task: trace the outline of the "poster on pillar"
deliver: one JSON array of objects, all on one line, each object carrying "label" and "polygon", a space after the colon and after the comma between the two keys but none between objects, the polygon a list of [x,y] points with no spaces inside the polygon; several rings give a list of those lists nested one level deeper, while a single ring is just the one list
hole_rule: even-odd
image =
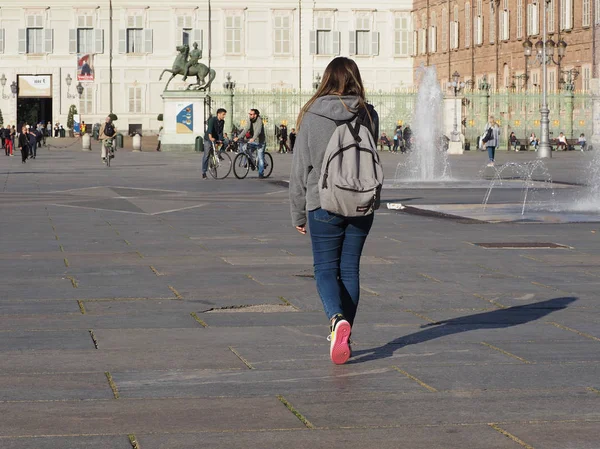
[{"label": "poster on pillar", "polygon": [[77,115],[73,115],[73,132],[80,135],[81,123],[80,115],[76,114]]},{"label": "poster on pillar", "polygon": [[90,82],[94,81],[94,72],[92,55],[88,54],[77,54],[77,80],[79,81]]},{"label": "poster on pillar", "polygon": [[193,133],[193,104],[188,104],[182,103],[177,105],[176,126],[176,132],[179,134],[188,134]]}]

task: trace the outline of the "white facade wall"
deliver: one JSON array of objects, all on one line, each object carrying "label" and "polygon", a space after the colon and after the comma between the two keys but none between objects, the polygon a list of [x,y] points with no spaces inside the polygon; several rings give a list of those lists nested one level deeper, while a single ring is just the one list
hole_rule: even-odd
[{"label": "white facade wall", "polygon": [[[352,41],[357,26],[379,34],[379,41],[371,44],[372,55],[351,55],[358,63],[367,89],[387,91],[413,85],[411,56],[395,54],[394,35],[398,16],[410,17],[411,0],[375,0],[367,5],[364,1],[317,1],[309,2],[285,0],[267,1],[248,0],[244,2],[212,0],[211,32],[209,37],[208,1],[180,0],[172,3],[153,0],[113,0],[113,112],[119,116],[118,127],[125,131],[130,123],[141,123],[145,132],[156,131],[160,125],[156,118],[163,108],[161,94],[169,74],[158,80],[163,69],[171,67],[177,53],[175,47],[180,43],[182,31],[178,26],[184,22],[203,36],[203,63],[208,65],[209,39],[211,43],[211,67],[218,72],[212,90],[221,92],[226,73],[230,72],[239,90],[286,88],[310,90],[316,73],[321,74],[334,54],[313,55],[315,43],[310,41],[321,17],[331,18],[331,30],[339,33],[339,54],[348,57],[357,44]],[[16,119],[16,101],[10,93],[10,84],[17,79],[17,74],[39,74],[52,75],[53,99],[52,121],[65,124],[69,106],[75,103],[86,123],[99,122],[109,111],[109,16],[108,1],[96,2],[65,0],[27,0],[4,3],[0,11],[0,58],[0,71],[7,79],[0,105],[6,123],[14,123]],[[97,30],[103,30],[101,42],[95,46],[94,66],[95,82],[84,82],[86,105],[78,98],[67,98],[76,93],[77,78],[76,55],[73,51],[73,30],[78,29],[78,16],[90,15],[89,23]],[[52,42],[44,42],[43,51],[38,54],[22,53],[24,42],[19,43],[20,30],[26,29],[30,15],[41,16],[41,27],[51,30]],[[152,32],[145,32],[141,50],[133,54],[123,53],[123,33],[132,15],[141,15],[136,24]],[[241,43],[238,54],[227,52],[227,16],[239,16]],[[286,17],[290,27],[289,54],[277,54],[275,23],[279,23],[278,16]],[[179,75],[171,83],[170,89],[180,89],[184,86]],[[65,81],[68,74],[73,80],[69,90]]]}]

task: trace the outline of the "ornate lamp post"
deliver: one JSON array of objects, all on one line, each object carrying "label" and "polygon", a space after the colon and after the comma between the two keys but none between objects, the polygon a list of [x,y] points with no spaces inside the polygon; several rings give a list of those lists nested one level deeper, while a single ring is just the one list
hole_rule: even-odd
[{"label": "ornate lamp post", "polygon": [[[562,38],[557,44],[551,39],[547,39],[547,13],[551,0],[545,0],[545,5],[543,17],[543,38],[535,44],[535,58],[534,63],[541,64],[543,69],[542,82],[542,88],[543,98],[542,105],[540,109],[541,118],[540,123],[540,144],[537,153],[539,158],[552,158],[549,140],[549,110],[547,100],[547,65],[552,63],[559,65],[566,52],[567,44]],[[523,43],[526,65],[528,62],[528,58],[532,56],[533,43],[528,39]],[[555,48],[557,53],[557,59],[554,58]]]},{"label": "ornate lamp post", "polygon": [[4,92],[5,86],[7,82],[7,79],[4,72],[0,78],[0,84],[2,87],[2,99],[6,100],[10,98],[10,96],[6,95]]},{"label": "ornate lamp post", "polygon": [[563,92],[566,119],[565,122],[565,133],[568,139],[573,139],[573,108],[575,84],[574,82],[579,75],[579,71],[574,68],[572,70],[560,71],[561,78],[559,83]]},{"label": "ornate lamp post", "polygon": [[231,133],[232,131],[233,106],[233,102],[234,92],[236,85],[235,81],[233,81],[230,73],[228,72],[226,76],[226,82],[223,83],[223,87],[228,94],[227,101],[227,107],[228,113],[225,118],[224,132]]},{"label": "ornate lamp post", "polygon": [[464,89],[465,83],[460,81],[460,75],[456,70],[452,76],[452,80],[450,84],[453,90],[455,99],[454,106],[454,121],[453,130],[451,136],[451,142],[460,142],[460,134],[458,130],[458,119],[457,102],[457,97],[459,92]]},{"label": "ornate lamp post", "polygon": [[13,98],[17,97],[16,96],[18,91],[18,87],[16,81],[13,81],[10,86],[12,95]]},{"label": "ornate lamp post", "polygon": [[320,87],[321,81],[321,76],[318,72],[315,77],[315,79],[312,85],[313,89],[316,91]]}]

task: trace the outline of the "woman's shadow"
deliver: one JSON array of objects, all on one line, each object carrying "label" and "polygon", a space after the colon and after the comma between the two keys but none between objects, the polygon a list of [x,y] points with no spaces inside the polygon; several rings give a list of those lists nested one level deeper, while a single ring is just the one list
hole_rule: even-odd
[{"label": "woman's shadow", "polygon": [[381,346],[369,349],[353,351],[353,358],[350,363],[359,363],[391,357],[395,351],[406,346],[425,342],[450,335],[481,329],[490,329],[507,328],[531,322],[542,318],[555,311],[564,309],[578,299],[575,297],[561,297],[535,303],[455,318],[428,324],[421,326],[424,330],[398,338]]}]

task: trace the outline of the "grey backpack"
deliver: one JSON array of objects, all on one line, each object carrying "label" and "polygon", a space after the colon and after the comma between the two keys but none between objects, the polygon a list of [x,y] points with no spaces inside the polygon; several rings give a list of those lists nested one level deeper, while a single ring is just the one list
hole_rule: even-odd
[{"label": "grey backpack", "polygon": [[335,214],[347,217],[357,217],[371,214],[380,206],[380,193],[382,188],[384,176],[375,141],[371,132],[363,123],[359,116],[350,121],[336,122],[337,127],[329,141],[325,151],[319,184],[319,192],[321,208]]}]

